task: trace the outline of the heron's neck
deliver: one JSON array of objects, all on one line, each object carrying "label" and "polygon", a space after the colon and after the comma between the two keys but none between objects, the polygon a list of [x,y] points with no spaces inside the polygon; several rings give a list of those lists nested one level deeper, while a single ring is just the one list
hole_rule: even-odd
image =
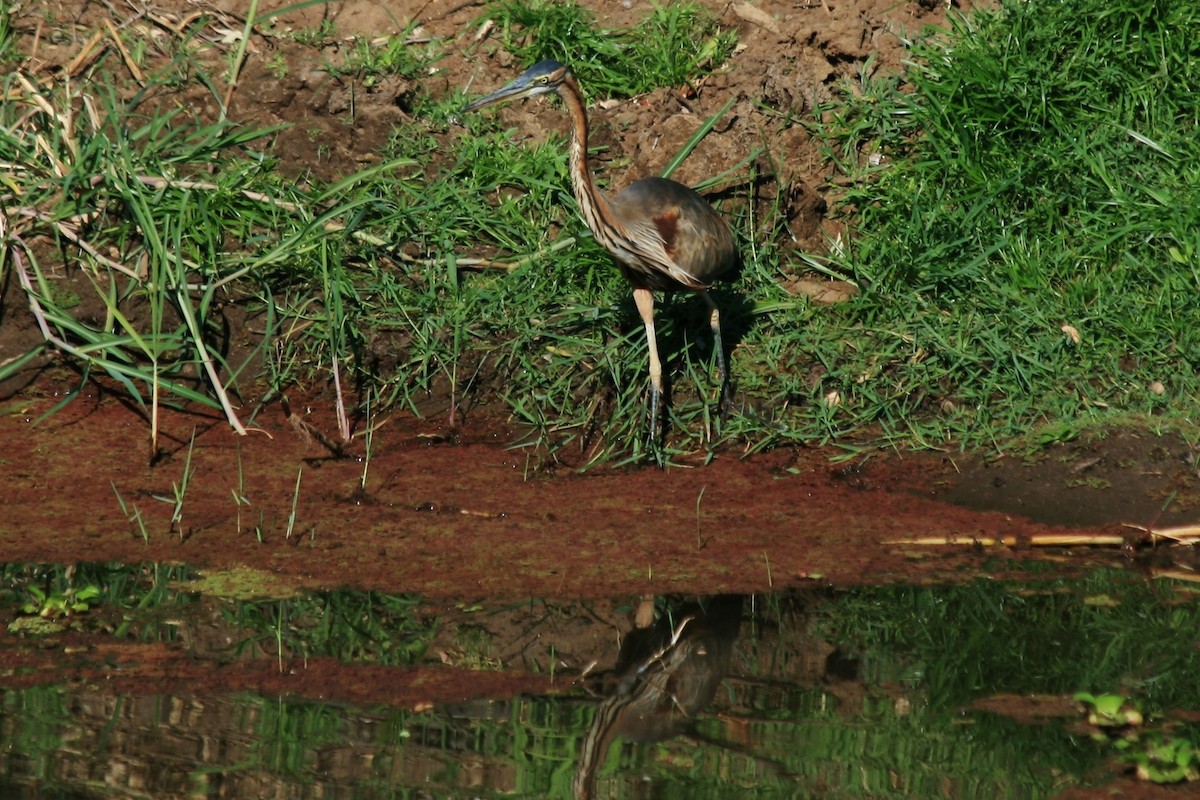
[{"label": "heron's neck", "polygon": [[572,132],[569,149],[569,168],[573,192],[587,225],[595,233],[602,229],[601,220],[612,219],[607,201],[598,189],[588,164],[588,124],[586,112],[579,87],[573,77],[567,77],[567,83],[560,92],[572,122]]}]

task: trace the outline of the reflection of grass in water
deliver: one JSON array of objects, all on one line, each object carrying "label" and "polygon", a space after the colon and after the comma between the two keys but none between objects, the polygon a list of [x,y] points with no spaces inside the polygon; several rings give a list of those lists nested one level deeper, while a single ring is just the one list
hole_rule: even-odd
[{"label": "reflection of grass in water", "polygon": [[[1071,694],[1082,687],[1138,693],[1149,710],[1194,703],[1195,652],[1192,647],[1198,610],[1127,573],[1105,571],[1071,582],[1051,578],[1025,585],[978,582],[964,587],[870,588],[806,595],[803,613],[790,617],[796,602],[774,599],[759,603],[737,646],[736,679],[726,682],[710,709],[694,717],[699,737],[614,746],[600,777],[601,790],[620,797],[648,787],[664,798],[839,796],[982,796],[1023,799],[1050,796],[1108,759],[1108,747],[1066,733],[1059,721],[1035,725],[994,714],[961,715],[960,706],[994,692]],[[238,763],[204,765],[203,772],[247,776],[400,795],[407,789],[455,794],[468,762],[511,777],[527,796],[566,796],[579,745],[594,715],[594,705],[574,698],[528,698],[425,712],[344,709],[319,703],[247,697],[227,700],[240,708],[203,734],[241,742]],[[421,656],[433,626],[415,617],[416,600],[397,595],[328,591],[284,600],[220,601],[228,623],[243,633],[237,650],[274,655],[277,632],[289,657],[326,655],[356,662],[411,663]],[[69,585],[96,585],[104,602],[151,617],[157,607],[183,607],[195,597],[169,587],[189,576],[186,567],[80,565],[69,576],[65,567],[4,566],[5,586],[31,581],[61,594]],[[5,741],[24,753],[55,753],[64,732],[78,730],[81,705],[44,688],[6,694],[0,715],[15,722]],[[869,680],[810,678],[786,661],[812,649],[810,618],[828,641],[858,660]],[[352,747],[379,769],[313,774],[312,768],[331,747]],[[182,735],[188,719],[164,702],[162,718],[115,716],[116,726],[147,723]],[[72,747],[98,747],[89,757],[111,759],[113,754],[74,735]],[[154,627],[131,627],[143,638],[155,636]],[[151,739],[127,736],[124,747]]]},{"label": "reflection of grass in water", "polygon": [[1024,585],[980,581],[960,587],[890,587],[859,590],[844,594],[823,611],[823,624],[831,637],[861,652],[866,670],[879,674],[900,670],[923,683],[933,704],[945,708],[994,692],[1071,694],[1079,690],[1102,691],[1119,688],[1142,697],[1152,710],[1196,706],[1194,677],[1200,670],[1200,654],[1194,646],[1196,630],[1200,630],[1200,607],[1179,600],[1167,582],[1148,583],[1144,578],[1124,571],[1098,570],[1079,580],[1049,579]]},{"label": "reflection of grass in water", "polygon": [[86,592],[88,608],[76,611],[76,628],[111,632],[118,636],[134,635],[143,640],[171,640],[175,638],[176,626],[160,623],[161,611],[188,604],[193,600],[169,588],[175,583],[189,578],[190,568],[182,565],[81,563],[72,565],[11,563],[0,565],[0,605],[6,605],[11,598],[19,606],[40,595],[47,597],[76,597]]},{"label": "reflection of grass in water", "polygon": [[187,611],[201,597],[213,598],[230,629],[232,655],[256,657],[269,653],[276,656],[331,657],[341,660],[405,666],[421,659],[436,629],[436,622],[417,617],[417,598],[400,594],[343,590],[301,593],[275,576],[243,568],[207,571],[199,579],[192,568],[180,565],[132,564],[91,564],[70,565],[7,564],[0,567],[0,604],[10,601],[18,608],[43,597],[74,597],[82,590],[88,591],[88,610],[76,614],[75,627],[148,641],[176,641],[189,624]]},{"label": "reflection of grass in water", "polygon": [[417,617],[418,599],[412,596],[370,591],[335,590],[310,593],[291,599],[232,603],[223,607],[223,617],[245,633],[232,647],[236,654],[260,655],[267,652],[286,657],[307,657],[328,656],[344,662],[369,663],[384,665],[410,665],[421,659],[436,629],[436,622]]},{"label": "reflection of grass in water", "polygon": [[[1125,748],[1126,762],[1139,765],[1149,758],[1157,742],[1200,741],[1200,724],[1178,725],[1167,714],[1198,708],[1194,689],[1199,657],[1193,643],[1200,624],[1200,609],[1173,593],[1169,583],[1151,583],[1127,572],[1106,570],[1073,580],[1050,578],[1023,584],[978,581],[962,587],[873,587],[805,595],[803,608],[788,599],[760,604],[760,625],[749,625],[739,650],[755,655],[742,663],[743,675],[754,674],[759,663],[804,675],[792,662],[814,649],[805,632],[815,630],[865,681],[845,692],[830,673],[810,688],[751,682],[746,689],[731,684],[733,707],[702,725],[702,732],[720,739],[731,718],[753,720],[760,743],[758,767],[769,760],[801,785],[820,786],[852,796],[942,796],[949,785],[955,796],[1037,797],[1054,795],[1071,776],[1081,779],[1110,762],[1113,745],[1066,732],[1064,719],[1033,724],[993,713],[961,712],[975,700],[997,694],[1050,694],[1069,701],[1077,690],[1116,691],[1138,698],[1148,722],[1137,731],[1145,745]],[[760,780],[759,788],[778,785],[747,770],[742,780]],[[830,662],[822,656],[818,669],[830,670]],[[779,626],[779,639],[765,634]]]},{"label": "reflection of grass in water", "polygon": [[[579,744],[592,717],[587,706],[570,698],[518,698],[509,703],[476,703],[427,713],[347,707],[294,699],[241,696],[194,706],[186,699],[140,705],[144,712],[136,718],[126,713],[88,723],[138,735],[75,737],[67,745],[78,760],[108,763],[116,746],[129,758],[144,758],[152,742],[195,736],[199,729],[216,746],[206,751],[215,763],[189,765],[194,775],[219,775],[226,786],[267,779],[276,786],[352,796],[464,796],[468,780],[472,796],[496,796],[506,791],[520,797],[567,798]],[[1036,767],[1050,758],[1062,764],[1064,737],[1050,730],[1034,729],[1035,739],[1012,722],[1009,732],[1028,749],[969,739],[976,731],[918,710],[905,717],[887,703],[842,715],[812,706],[793,704],[788,719],[753,722],[749,747],[730,743],[728,725],[702,714],[699,719],[700,738],[678,738],[655,744],[617,743],[600,779],[601,796],[685,798],[930,797],[959,796],[1034,798],[1051,795],[1053,781]],[[2,713],[13,712],[17,753],[51,756],[63,746],[63,733],[82,728],[78,715],[89,707],[53,688],[9,694]],[[355,756],[342,762],[338,753]]]},{"label": "reflection of grass in water", "polygon": [[[694,716],[697,736],[652,744],[617,743],[600,775],[601,790],[617,797],[634,793],[636,785],[663,797],[931,797],[935,796],[1048,797],[1109,761],[1111,745],[1068,733],[1059,720],[1037,725],[990,713],[961,713],[974,700],[997,693],[1073,695],[1078,690],[1132,694],[1145,710],[1147,748],[1166,732],[1179,739],[1200,740],[1196,724],[1167,729],[1160,721],[1163,709],[1194,709],[1195,637],[1200,609],[1177,601],[1168,583],[1149,584],[1128,572],[1100,571],[1076,580],[1049,578],[1024,584],[984,582],[948,587],[876,587],[805,594],[802,605],[788,598],[761,598],[736,645],[735,673],[709,709]],[[530,796],[566,797],[571,771],[595,707],[576,698],[526,698],[507,703],[486,702],[421,714],[334,708],[323,704],[245,698],[246,712],[220,733],[249,743],[249,760],[227,770],[243,775],[267,773],[282,782],[314,782],[313,766],[329,746],[353,746],[381,769],[339,778],[342,787],[455,793],[466,762],[508,775]],[[415,598],[372,592],[335,591],[282,600],[219,601],[230,628],[242,632],[234,652],[275,656],[277,633],[288,657],[327,655],[347,661],[404,664],[420,660],[435,626],[417,618]],[[120,608],[128,619],[153,619],[156,609],[186,607],[195,597],[170,588],[189,575],[183,567],[80,565],[69,576],[66,568],[7,565],[0,574],[6,587],[34,581],[45,591],[63,592],[71,585],[96,585],[101,599],[87,617]],[[78,703],[66,703],[52,690],[7,694],[0,715],[16,719],[21,752],[52,746],[55,732],[74,728]],[[805,670],[788,660],[823,650],[813,640],[814,629],[867,677],[856,681],[847,670]],[[169,626],[135,622],[128,630],[142,638],[165,637]],[[417,764],[432,768],[419,776],[400,767]]]}]

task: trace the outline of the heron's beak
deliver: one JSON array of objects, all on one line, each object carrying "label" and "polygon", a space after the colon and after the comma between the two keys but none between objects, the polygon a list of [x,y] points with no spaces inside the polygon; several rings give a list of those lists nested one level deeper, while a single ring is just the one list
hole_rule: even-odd
[{"label": "heron's beak", "polygon": [[522,78],[518,78],[500,89],[476,100],[464,107],[460,113],[467,113],[489,105],[534,94],[539,87]]}]

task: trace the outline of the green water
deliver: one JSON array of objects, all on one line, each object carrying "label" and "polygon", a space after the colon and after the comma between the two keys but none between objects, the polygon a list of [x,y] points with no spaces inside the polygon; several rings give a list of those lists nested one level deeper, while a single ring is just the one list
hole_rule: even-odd
[{"label": "green water", "polygon": [[[1173,743],[1172,758],[1188,762],[1200,738],[1200,692],[1200,604],[1190,586],[1108,569],[1073,579],[1052,577],[1016,583],[976,580],[960,586],[829,589],[721,600],[659,599],[661,638],[640,655],[622,652],[627,671],[560,695],[479,699],[417,711],[381,705],[366,707],[244,693],[191,695],[186,685],[169,694],[115,692],[99,682],[9,688],[20,671],[0,672],[0,797],[294,798],[540,797],[673,798],[810,797],[1049,797],[1075,783],[1102,784],[1114,774],[1154,762],[1155,748]],[[197,658],[271,658],[276,650],[398,666],[436,662],[426,647],[449,622],[417,615],[415,598],[378,593],[326,592],[281,599],[239,599],[198,594],[185,567],[82,565],[69,575],[62,566],[5,566],[0,608],[5,624],[31,615],[21,607],[72,597],[66,586],[96,586],[87,608],[63,619],[102,637],[183,645]],[[1144,715],[1141,724],[1121,728],[1090,723],[1070,700],[1078,692],[1121,694]],[[1046,698],[1049,716],[984,712],[975,706],[1005,696]],[[222,626],[224,648],[200,647],[187,627],[197,619]],[[54,642],[55,634],[24,633],[0,639],[0,649]],[[625,712],[611,746],[593,748],[607,714]],[[560,604],[586,619],[586,605]],[[658,674],[664,691],[646,691]]]}]

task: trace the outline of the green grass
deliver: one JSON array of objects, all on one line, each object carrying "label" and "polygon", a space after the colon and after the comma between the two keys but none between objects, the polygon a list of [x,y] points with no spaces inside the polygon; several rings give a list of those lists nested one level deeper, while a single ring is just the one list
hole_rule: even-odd
[{"label": "green grass", "polygon": [[[162,391],[177,398],[221,407],[225,384],[237,377],[239,365],[224,363],[206,330],[215,324],[213,308],[230,294],[223,287],[242,271],[244,254],[228,252],[223,236],[240,237],[277,220],[271,204],[249,199],[237,188],[247,184],[263,185],[270,162],[250,157],[233,166],[222,153],[242,147],[263,134],[219,124],[199,124],[176,113],[147,113],[133,101],[121,101],[113,86],[101,84],[93,95],[78,86],[70,92],[26,91],[30,104],[5,104],[5,130],[0,136],[0,158],[17,165],[20,205],[6,232],[5,267],[16,272],[47,341],[70,357],[85,377],[93,370],[104,373],[126,389],[130,397],[149,407]],[[65,254],[38,248],[39,239],[60,242],[70,264],[81,269],[80,287],[101,319],[73,313],[80,304],[77,294],[66,295],[56,286],[57,258]],[[203,163],[230,167],[216,181],[200,183],[169,176]],[[6,89],[18,91],[33,84],[21,75],[9,77]],[[199,382],[181,377],[185,366],[206,377]],[[95,113],[76,117],[79,101]]]},{"label": "green grass", "polygon": [[[583,224],[570,194],[562,138],[518,139],[491,112],[460,121],[456,112],[480,90],[446,92],[424,77],[437,70],[446,45],[356,41],[329,72],[368,84],[394,74],[414,83],[405,118],[378,163],[332,183],[284,178],[270,155],[270,132],[192,116],[163,98],[198,79],[219,106],[236,52],[205,61],[191,28],[164,60],[131,28],[120,35],[147,75],[145,90],[125,92],[126,73],[112,47],[72,81],[37,82],[24,71],[11,29],[0,28],[0,60],[20,65],[2,80],[13,101],[0,106],[0,162],[8,164],[1,277],[24,289],[44,342],[0,364],[0,381],[53,352],[85,382],[103,374],[145,409],[153,430],[160,405],[193,403],[222,409],[234,427],[247,425],[264,404],[292,392],[334,386],[344,440],[371,396],[372,414],[421,409],[430,393],[451,397],[452,418],[500,400],[526,432],[523,441],[582,462],[639,458],[644,429],[646,344],[627,287]],[[720,208],[733,222],[748,262],[740,283],[719,290],[740,406],[719,436],[751,451],[788,442],[998,448],[1070,438],[1085,427],[1153,416],[1177,425],[1200,389],[1193,364],[1199,348],[1200,146],[1197,141],[1200,10],[1185,0],[1083,1],[1068,5],[1012,2],[956,20],[951,32],[913,41],[907,75],[863,75],[805,121],[848,187],[835,200],[850,234],[799,264],[787,248],[786,185],[764,200],[751,188],[766,176],[749,160],[721,178]],[[490,39],[465,45],[481,65],[494,49],[512,54],[513,73],[542,57],[569,61],[592,99],[626,97],[695,80],[729,59],[734,37],[698,6],[655,6],[630,30],[603,30],[576,4],[505,0],[484,9],[497,28]],[[660,347],[673,386],[668,458],[711,445],[716,373],[702,305],[682,296],[659,304]],[[857,282],[863,292],[851,303],[822,308],[786,293],[780,278],[813,268]],[[255,333],[243,342],[229,337],[234,314]],[[297,38],[322,46],[336,32],[324,29]],[[786,109],[777,125],[802,124]],[[604,185],[616,164],[598,170]]]},{"label": "green grass", "polygon": [[[916,44],[907,93],[895,81],[863,82],[861,98],[831,109],[837,122],[819,130],[845,172],[859,181],[842,202],[856,233],[838,262],[867,288],[851,319],[832,323],[851,326],[854,353],[841,349],[822,358],[836,365],[826,380],[850,398],[838,418],[852,424],[855,413],[876,417],[888,436],[917,441],[954,439],[975,444],[1010,438],[1042,421],[1064,419],[1080,424],[1118,412],[1155,413],[1184,410],[1198,387],[1193,366],[1197,345],[1197,245],[1200,241],[1200,149],[1195,132],[1200,111],[1193,91],[1200,68],[1200,44],[1192,34],[1200,23],[1200,10],[1186,2],[1014,4],[957,21],[950,36]],[[1148,388],[1156,380],[1168,390],[1160,396]],[[871,154],[883,155],[883,166],[871,166]]]},{"label": "green grass", "polygon": [[729,58],[736,43],[736,32],[720,28],[715,17],[701,6],[690,4],[652,4],[646,17],[635,28],[626,31],[598,28],[590,11],[573,2],[555,2],[551,0],[503,0],[490,6],[483,16],[497,25],[503,47],[527,65],[547,58],[569,64],[586,91],[603,97],[630,96],[665,86],[677,86],[693,80],[705,69],[717,66]]}]

